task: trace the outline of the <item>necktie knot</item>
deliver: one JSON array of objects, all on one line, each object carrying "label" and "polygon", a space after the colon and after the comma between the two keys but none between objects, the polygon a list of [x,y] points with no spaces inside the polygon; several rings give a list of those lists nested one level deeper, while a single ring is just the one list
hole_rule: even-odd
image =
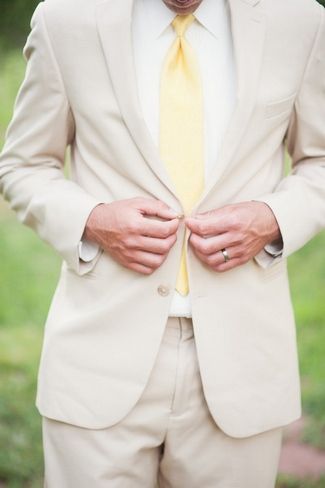
[{"label": "necktie knot", "polygon": [[191,25],[195,18],[193,14],[190,14],[186,15],[177,15],[174,19],[172,23],[172,25],[178,37],[183,37],[188,27]]}]

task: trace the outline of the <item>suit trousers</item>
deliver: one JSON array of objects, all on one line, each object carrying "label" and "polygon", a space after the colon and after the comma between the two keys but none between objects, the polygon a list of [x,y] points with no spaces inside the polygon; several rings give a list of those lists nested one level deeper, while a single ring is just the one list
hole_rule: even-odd
[{"label": "suit trousers", "polygon": [[169,318],[158,355],[148,382],[139,400],[126,417],[116,424],[105,429],[93,430],[79,427],[43,417],[43,438],[45,462],[45,488],[52,488],[204,488],[274,488],[276,478],[282,439],[282,428],[275,429],[247,438],[232,438],[225,434],[212,418],[205,400],[199,370],[191,318]]}]

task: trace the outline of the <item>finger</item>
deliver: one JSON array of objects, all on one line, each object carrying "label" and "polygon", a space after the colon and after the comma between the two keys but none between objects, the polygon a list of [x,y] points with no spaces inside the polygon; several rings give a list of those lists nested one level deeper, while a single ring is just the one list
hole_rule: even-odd
[{"label": "finger", "polygon": [[243,265],[248,262],[249,259],[247,257],[245,258],[241,257],[239,258],[234,258],[227,262],[224,262],[218,265],[213,268],[216,272],[222,273]]},{"label": "finger", "polygon": [[179,219],[175,219],[166,221],[160,221],[152,220],[144,218],[141,222],[140,226],[140,230],[139,234],[143,236],[152,237],[163,239],[168,237],[176,233],[179,225]]},{"label": "finger", "polygon": [[172,235],[164,239],[153,238],[149,237],[141,236],[134,240],[133,244],[129,246],[134,249],[141,250],[158,254],[165,254],[169,252],[169,251],[175,243],[177,239],[177,234],[172,234]]},{"label": "finger", "polygon": [[186,226],[193,232],[197,234],[202,237],[207,236],[222,234],[227,232],[228,228],[227,224],[224,218],[215,217],[211,217],[202,219],[200,217],[199,219],[190,217],[186,218],[185,221]]},{"label": "finger", "polygon": [[193,217],[197,219],[202,220],[209,218],[218,218],[218,219],[225,216],[226,215],[228,216],[232,211],[234,206],[233,204],[229,204],[222,207],[209,210],[205,212],[196,213]]},{"label": "finger", "polygon": [[221,234],[217,236],[206,238],[199,236],[198,234],[192,233],[189,239],[189,242],[192,247],[196,249],[202,254],[209,255],[223,248],[232,246],[234,243],[231,237],[228,233]]},{"label": "finger", "polygon": [[226,248],[229,259],[227,262],[221,250],[215,252],[209,255],[202,253],[195,248],[195,253],[199,259],[210,267],[214,268],[219,266],[223,266],[225,264],[230,263],[230,261],[234,261],[236,259],[244,259],[245,257],[244,253],[242,248],[238,246],[239,247],[233,246],[235,247],[230,247]]},{"label": "finger", "polygon": [[202,262],[211,268],[213,268],[216,266],[221,264],[220,262],[220,258],[218,254],[219,253],[213,253],[215,254],[209,255],[203,254],[196,250],[195,251],[196,256],[200,259],[201,263]]},{"label": "finger", "polygon": [[216,266],[223,266],[226,264],[231,265],[227,264],[237,259],[243,259],[245,256],[242,248],[238,246],[235,246],[231,247],[223,248],[221,249],[225,250],[228,257],[228,261],[226,259],[222,251],[223,250],[220,250],[208,256],[207,255],[207,260],[210,265],[215,267]]},{"label": "finger", "polygon": [[166,204],[160,200],[152,199],[141,199],[138,207],[143,215],[155,216],[167,220],[174,219],[178,217],[178,213],[172,209]]},{"label": "finger", "polygon": [[155,269],[159,267],[164,261],[167,257],[165,255],[152,253],[143,251],[134,251],[131,257],[129,258],[131,263],[136,263],[141,264],[144,266]]},{"label": "finger", "polygon": [[214,210],[205,211],[207,212],[196,213],[194,217],[195,218],[200,220],[209,218],[214,216],[217,215],[220,210],[221,209],[212,209]]},{"label": "finger", "polygon": [[143,265],[139,263],[130,263],[127,267],[132,270],[145,275],[149,275],[153,273],[154,269],[151,268]]}]

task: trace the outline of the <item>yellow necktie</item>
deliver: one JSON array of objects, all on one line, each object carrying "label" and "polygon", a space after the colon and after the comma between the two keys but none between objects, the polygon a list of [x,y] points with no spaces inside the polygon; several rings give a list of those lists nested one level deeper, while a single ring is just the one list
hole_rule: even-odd
[{"label": "yellow necktie", "polygon": [[[177,37],[168,51],[162,72],[161,80],[160,105],[160,155],[175,186],[177,194],[183,206],[185,214],[189,214],[202,193],[204,186],[203,105],[202,88],[197,57],[191,46],[184,37],[187,28],[194,21],[194,16],[190,14],[185,16],[176,16],[172,23],[176,33]],[[183,295],[187,295],[189,290],[186,262],[186,245],[184,240],[182,256],[176,287],[177,291]]]}]

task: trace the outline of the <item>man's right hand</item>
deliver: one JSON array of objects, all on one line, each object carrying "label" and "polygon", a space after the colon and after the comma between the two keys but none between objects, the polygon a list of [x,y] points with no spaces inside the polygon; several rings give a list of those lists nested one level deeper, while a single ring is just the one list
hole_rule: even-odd
[{"label": "man's right hand", "polygon": [[170,250],[175,243],[177,238],[176,234],[179,224],[179,218],[176,212],[171,209],[164,203],[158,200],[138,197],[126,200],[122,200],[107,204],[101,204],[94,208],[87,221],[83,238],[96,243],[122,265],[130,269],[146,275],[152,274],[166,259]]}]

